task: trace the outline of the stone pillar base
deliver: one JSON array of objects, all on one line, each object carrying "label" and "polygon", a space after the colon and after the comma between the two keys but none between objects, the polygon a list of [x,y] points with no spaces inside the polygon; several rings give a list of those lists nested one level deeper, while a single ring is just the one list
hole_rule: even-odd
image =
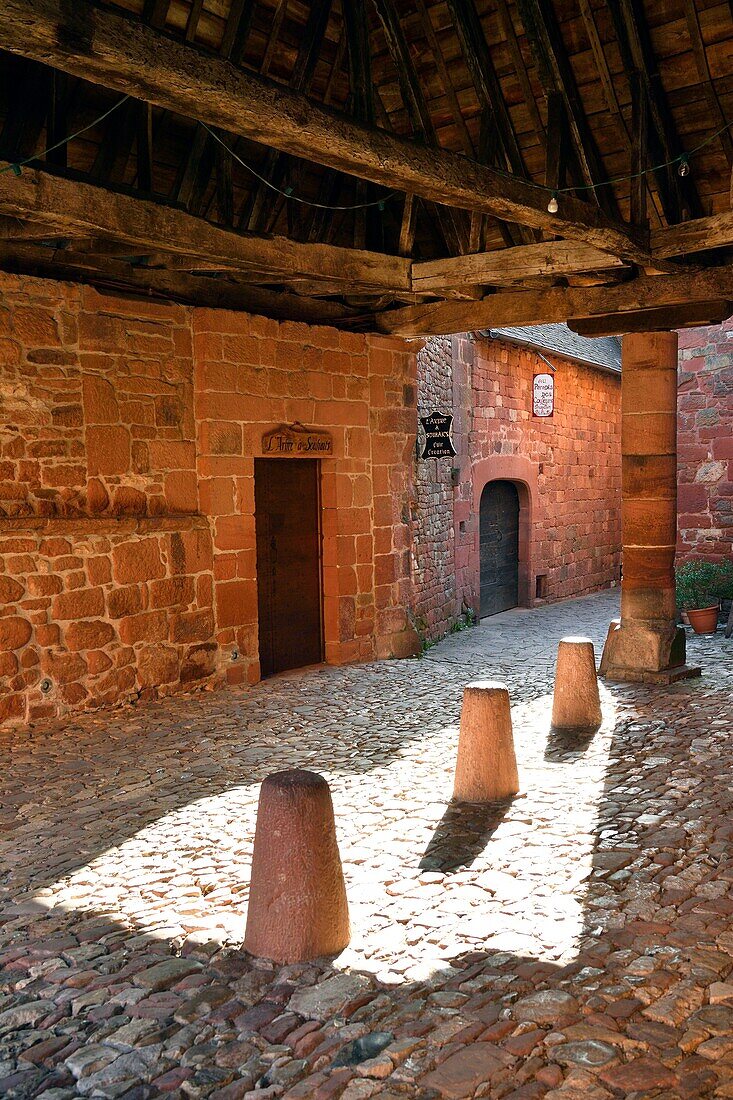
[{"label": "stone pillar base", "polygon": [[686,665],[686,638],[684,629],[668,621],[640,620],[623,621],[618,619],[612,621],[607,636],[600,665],[600,675],[609,680],[647,683],[666,684],[700,675],[701,669]]}]

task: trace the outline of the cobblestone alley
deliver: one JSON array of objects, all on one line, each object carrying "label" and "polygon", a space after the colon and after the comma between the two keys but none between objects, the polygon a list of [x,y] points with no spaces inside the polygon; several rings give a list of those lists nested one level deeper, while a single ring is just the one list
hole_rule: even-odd
[{"label": "cobblestone alley", "polygon": [[[688,661],[703,665],[703,678],[663,688],[602,684],[603,727],[582,744],[552,736],[549,725],[555,650],[562,635],[587,632],[599,653],[618,595],[608,592],[531,611],[512,611],[444,640],[420,659],[307,670],[248,688],[194,695],[12,732],[0,741],[0,1095],[7,1097],[191,1097],[331,1100],[492,1097],[604,1100],[608,1097],[733,1097],[733,785],[731,781],[733,640],[688,637]],[[331,783],[353,924],[352,946],[333,962],[275,968],[241,953],[258,785],[267,774],[290,766],[316,769]],[[505,680],[510,688],[522,794],[508,804],[457,809],[449,804],[462,686],[479,676]]]}]

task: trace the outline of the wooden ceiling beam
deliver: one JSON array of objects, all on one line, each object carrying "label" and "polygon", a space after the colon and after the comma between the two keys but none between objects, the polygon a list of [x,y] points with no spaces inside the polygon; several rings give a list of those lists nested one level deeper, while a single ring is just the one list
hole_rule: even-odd
[{"label": "wooden ceiling beam", "polygon": [[542,188],[447,151],[427,149],[416,142],[377,130],[316,105],[305,97],[215,56],[205,58],[193,47],[177,42],[128,17],[75,0],[73,8],[64,0],[4,0],[0,8],[0,48],[34,58],[88,80],[105,85],[278,149],[395,189],[413,192],[436,202],[487,213],[561,235],[579,239],[634,262],[648,263],[644,239],[589,205],[564,195],[560,215],[547,212],[547,194]]},{"label": "wooden ceiling beam", "polygon": [[449,105],[452,119],[460,138],[464,153],[470,157],[474,156],[475,150],[444,58],[441,46],[432,21],[432,17],[424,0],[415,0],[417,10],[420,20],[422,29],[425,35]]},{"label": "wooden ceiling beam", "polygon": [[733,303],[728,300],[717,300],[690,303],[686,306],[663,307],[627,312],[610,316],[586,318],[573,318],[568,320],[568,327],[579,335],[591,338],[618,335],[635,332],[667,331],[713,324],[719,324],[733,314]]},{"label": "wooden ceiling beam", "polygon": [[733,167],[733,143],[727,118],[723,109],[711,74],[697,6],[695,0],[683,0],[683,5],[698,74],[703,86],[710,109],[711,116],[715,121],[715,127],[720,131],[718,136],[729,167]]},{"label": "wooden ceiling beam", "polygon": [[[489,139],[484,144],[481,160],[488,165],[507,169],[519,178],[528,179],[528,173],[503,92],[474,0],[448,0],[448,7],[475,90],[482,112],[482,125]],[[523,225],[521,219],[515,219],[519,228],[514,231],[516,240],[531,243],[537,237]]]},{"label": "wooden ceiling beam", "polygon": [[[306,24],[301,35],[294,65],[288,85],[295,93],[306,93],[310,85],[322,46],[333,0],[312,0]],[[264,231],[273,227],[276,222],[271,213],[276,200],[272,188],[260,181],[256,185],[246,205],[246,217],[240,218],[240,225],[254,231]],[[287,157],[270,149],[259,174],[278,188],[282,188],[288,169]]]},{"label": "wooden ceiling beam", "polygon": [[[190,213],[200,214],[212,169],[216,164],[219,195],[227,211],[231,200],[231,155],[220,146],[215,151],[213,147],[214,141],[203,126],[197,124],[188,155],[182,166],[171,197],[185,204]],[[233,0],[226,19],[219,49],[220,56],[236,65],[240,63],[254,14],[254,0]],[[222,193],[228,188],[228,197]]]},{"label": "wooden ceiling beam", "polygon": [[472,284],[499,285],[515,283],[524,278],[539,276],[557,276],[623,268],[622,261],[589,246],[568,240],[516,246],[512,248],[416,263],[412,267],[412,290],[440,294],[444,289]]},{"label": "wooden ceiling beam", "polygon": [[553,288],[541,291],[502,292],[490,295],[478,302],[442,302],[384,312],[377,315],[376,324],[380,331],[410,338],[466,332],[495,327],[530,325],[565,322],[572,318],[607,316],[669,306],[683,318],[685,308],[692,302],[733,299],[733,267],[728,266],[679,275],[641,277],[618,285],[593,288]]},{"label": "wooden ceiling beam", "polygon": [[[655,139],[649,153],[655,163],[671,161],[684,151],[668,102],[657,64],[641,0],[606,0],[606,5],[612,20],[627,78],[631,82],[635,73],[640,73],[649,103],[650,138]],[[680,178],[674,165],[656,172],[655,177],[666,220],[671,224],[679,222],[685,209],[691,218],[698,218],[703,210],[692,175]]]},{"label": "wooden ceiling beam", "polygon": [[[373,0],[385,37],[388,50],[396,70],[402,100],[413,134],[432,147],[438,147],[438,140],[423,89],[412,59],[411,51],[392,0]],[[447,252],[452,254],[463,252],[468,244],[469,227],[464,212],[452,210],[445,206],[436,204],[433,213]]]},{"label": "wooden ceiling beam", "polygon": [[232,232],[173,208],[39,171],[25,169],[20,177],[8,172],[0,173],[0,215],[46,224],[71,236],[98,237],[127,242],[140,252],[161,251],[200,257],[209,263],[221,262],[246,269],[253,267],[288,276],[307,276],[328,282],[360,284],[379,290],[410,290],[410,263],[403,258],[327,245],[299,243],[283,237],[260,237]]},{"label": "wooden ceiling beam", "polygon": [[667,228],[653,230],[651,234],[652,252],[654,258],[659,261],[688,254],[733,246],[733,208],[717,214],[678,224]]},{"label": "wooden ceiling beam", "polygon": [[312,324],[351,325],[362,320],[363,314],[335,302],[305,297],[296,294],[239,284],[235,281],[202,277],[133,265],[120,260],[101,260],[63,249],[56,250],[35,245],[1,243],[0,248],[0,267],[4,270],[87,283],[106,289],[113,289],[202,306],[250,312],[282,320],[300,321]]}]

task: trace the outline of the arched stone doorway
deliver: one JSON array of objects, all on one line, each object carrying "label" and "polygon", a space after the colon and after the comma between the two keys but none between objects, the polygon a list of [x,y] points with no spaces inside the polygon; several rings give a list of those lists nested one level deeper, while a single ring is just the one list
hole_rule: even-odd
[{"label": "arched stone doorway", "polygon": [[517,486],[509,480],[495,480],[487,483],[481,493],[479,516],[480,584],[480,617],[486,617],[517,606],[519,602],[519,563],[520,503]]}]

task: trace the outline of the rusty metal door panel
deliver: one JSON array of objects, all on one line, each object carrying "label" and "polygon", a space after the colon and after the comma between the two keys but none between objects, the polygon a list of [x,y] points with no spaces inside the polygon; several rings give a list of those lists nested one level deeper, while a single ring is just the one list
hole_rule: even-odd
[{"label": "rusty metal door panel", "polygon": [[320,662],[322,658],[320,506],[319,493],[319,461],[314,459],[255,459],[255,514],[256,532],[260,663],[263,677],[285,670]]},{"label": "rusty metal door panel", "polygon": [[495,481],[487,484],[482,493],[480,507],[480,617],[493,615],[518,605],[519,555],[519,497],[515,485],[507,481]]}]

